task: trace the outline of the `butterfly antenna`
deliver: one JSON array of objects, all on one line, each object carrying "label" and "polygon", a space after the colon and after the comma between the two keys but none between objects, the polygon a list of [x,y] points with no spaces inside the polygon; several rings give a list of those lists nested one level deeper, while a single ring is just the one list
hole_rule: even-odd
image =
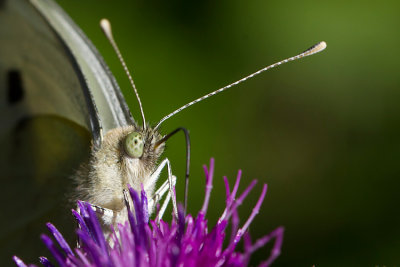
[{"label": "butterfly antenna", "polygon": [[237,81],[203,96],[193,101],[188,103],[177,109],[160,120],[153,130],[157,130],[162,123],[166,120],[183,110],[201,101],[219,93],[224,91],[249,79],[263,72],[276,67],[285,63],[299,59],[304,57],[309,56],[322,51],[326,48],[327,44],[323,41],[316,44],[305,51],[297,55],[283,60],[263,68]]},{"label": "butterfly antenna", "polygon": [[141,113],[143,122],[143,129],[147,128],[146,127],[146,123],[143,109],[141,101],[134,82],[120,51],[113,37],[110,21],[106,19],[101,19],[100,24],[101,27],[105,35],[111,44],[119,59],[127,75],[136,95],[136,97],[138,101]]}]

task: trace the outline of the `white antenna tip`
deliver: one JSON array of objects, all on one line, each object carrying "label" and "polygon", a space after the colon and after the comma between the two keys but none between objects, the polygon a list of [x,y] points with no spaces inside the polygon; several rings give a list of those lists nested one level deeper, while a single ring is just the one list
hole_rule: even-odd
[{"label": "white antenna tip", "polygon": [[315,48],[318,52],[323,51],[327,46],[326,42],[324,41],[322,41],[316,45]]},{"label": "white antenna tip", "polygon": [[327,46],[326,42],[322,41],[318,43],[306,50],[303,54],[303,56],[307,56],[312,55],[316,53],[318,53],[324,50]]},{"label": "white antenna tip", "polygon": [[100,22],[100,26],[104,33],[107,37],[112,39],[112,34],[111,25],[108,19],[103,18]]}]

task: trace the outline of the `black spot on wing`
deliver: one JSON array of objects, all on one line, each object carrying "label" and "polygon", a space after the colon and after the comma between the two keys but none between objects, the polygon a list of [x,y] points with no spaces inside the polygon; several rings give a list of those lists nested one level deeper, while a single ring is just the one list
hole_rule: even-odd
[{"label": "black spot on wing", "polygon": [[9,70],[7,74],[7,88],[8,92],[7,93],[7,100],[10,105],[16,104],[17,103],[23,100],[24,96],[24,91],[23,84],[20,71],[16,70]]}]

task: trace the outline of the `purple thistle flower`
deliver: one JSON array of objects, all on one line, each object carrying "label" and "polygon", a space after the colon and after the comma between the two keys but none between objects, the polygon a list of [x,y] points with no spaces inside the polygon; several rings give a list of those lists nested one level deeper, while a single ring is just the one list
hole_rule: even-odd
[{"label": "purple thistle flower", "polygon": [[[134,215],[129,208],[128,221],[112,230],[111,238],[112,242],[106,242],[96,215],[89,203],[78,201],[79,212],[73,210],[73,214],[79,225],[77,235],[80,241],[80,247],[72,250],[61,234],[50,222],[46,225],[58,244],[57,247],[49,236],[43,234],[41,238],[59,265],[63,267],[78,266],[110,267],[117,266],[153,266],[157,267],[180,266],[247,266],[253,252],[266,245],[271,239],[275,239],[273,247],[268,258],[258,265],[263,267],[268,266],[279,256],[283,238],[283,227],[279,227],[267,235],[252,243],[247,229],[259,211],[267,190],[267,184],[263,186],[262,192],[248,219],[240,229],[237,209],[256,184],[256,179],[248,186],[240,196],[236,198],[242,172],[239,170],[234,187],[231,192],[226,176],[224,178],[226,193],[226,208],[215,226],[208,232],[206,214],[212,187],[214,167],[214,160],[210,159],[210,169],[205,166],[206,182],[205,198],[201,210],[195,218],[190,215],[184,215],[183,207],[179,206],[177,219],[173,218],[170,224],[162,220],[158,223],[153,220],[149,220],[147,205],[147,198],[143,190],[140,195],[130,187],[129,192],[134,204]],[[230,221],[231,227],[230,242],[226,248],[223,247],[227,226]],[[18,267],[35,266],[26,264],[15,255],[14,260]],[[54,266],[46,257],[40,257],[41,264],[47,267]],[[236,251],[237,245],[243,237],[244,252]]]}]

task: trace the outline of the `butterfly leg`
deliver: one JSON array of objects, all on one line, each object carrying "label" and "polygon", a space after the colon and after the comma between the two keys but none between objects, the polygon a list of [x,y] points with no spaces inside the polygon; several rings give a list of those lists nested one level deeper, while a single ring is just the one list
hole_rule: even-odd
[{"label": "butterfly leg", "polygon": [[[170,137],[174,136],[177,132],[181,131],[184,133],[186,142],[186,162],[185,183],[184,204],[184,213],[186,214],[188,198],[189,175],[190,161],[190,139],[189,132],[186,128],[180,127],[170,133],[166,135],[160,140],[156,143],[156,146],[166,142]],[[156,125],[155,130],[157,127]]]},{"label": "butterfly leg", "polygon": [[[154,194],[153,199],[152,197],[149,201],[149,207],[150,207],[154,208],[155,206],[169,189],[169,180],[166,180],[158,189]],[[157,217],[157,221],[159,224],[159,222],[162,218],[164,213],[171,198],[171,194],[169,191],[162,205],[160,210],[158,212]],[[176,176],[172,175],[172,186],[175,187],[176,183]]]},{"label": "butterfly leg", "polygon": [[[157,224],[161,220],[169,202],[171,198],[171,191],[169,191],[167,195],[159,212],[157,216]],[[173,188],[175,187],[176,181],[176,176],[172,175],[172,180]],[[174,213],[177,218],[177,214],[174,209]],[[169,180],[165,182],[167,183],[168,182],[169,184]],[[175,199],[175,195],[174,197],[171,199]],[[169,185],[168,183],[167,185]]]},{"label": "butterfly leg", "polygon": [[157,190],[154,194],[152,198],[150,198],[148,203],[149,207],[149,211],[150,209],[152,211],[157,203],[159,203],[160,200],[168,190],[169,188],[169,182],[167,179]]},{"label": "butterfly leg", "polygon": [[90,204],[90,205],[95,212],[98,218],[101,219],[102,223],[103,223],[106,225],[112,225],[115,217],[115,214],[113,210],[101,207],[96,205]]},{"label": "butterfly leg", "polygon": [[[174,215],[177,217],[178,212],[177,211],[176,196],[174,191],[174,187],[177,181],[173,182],[173,177],[170,162],[168,158],[165,158],[158,166],[157,168],[150,177],[150,179],[144,185],[145,190],[149,188],[150,186],[154,185],[157,180],[158,179],[161,172],[164,167],[167,166],[168,174],[168,180],[159,188],[161,189],[168,181],[169,189],[169,193],[168,193],[172,198],[172,202]],[[154,207],[154,200],[151,207],[149,204],[149,208],[151,211]],[[176,181],[176,176],[175,179]]]}]

